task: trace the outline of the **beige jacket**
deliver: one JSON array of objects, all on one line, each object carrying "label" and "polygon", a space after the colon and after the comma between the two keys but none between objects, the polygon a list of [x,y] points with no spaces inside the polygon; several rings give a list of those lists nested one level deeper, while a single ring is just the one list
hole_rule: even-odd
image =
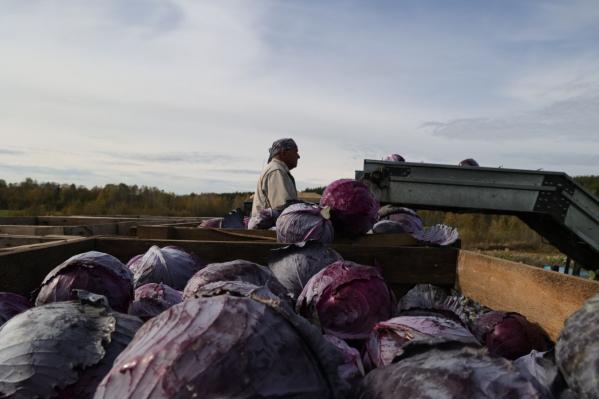
[{"label": "beige jacket", "polygon": [[275,158],[268,163],[261,173],[253,199],[252,211],[251,216],[256,217],[262,209],[271,208],[277,209],[283,207],[288,200],[297,200],[298,196],[294,179],[285,163]]}]

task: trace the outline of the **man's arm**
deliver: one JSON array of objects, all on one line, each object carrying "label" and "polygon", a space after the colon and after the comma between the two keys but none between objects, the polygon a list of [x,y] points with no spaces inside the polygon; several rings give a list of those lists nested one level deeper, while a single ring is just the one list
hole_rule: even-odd
[{"label": "man's arm", "polygon": [[271,207],[279,210],[285,207],[286,203],[297,200],[298,199],[295,185],[289,176],[281,170],[274,170],[266,176],[265,182],[266,190],[270,204]]}]

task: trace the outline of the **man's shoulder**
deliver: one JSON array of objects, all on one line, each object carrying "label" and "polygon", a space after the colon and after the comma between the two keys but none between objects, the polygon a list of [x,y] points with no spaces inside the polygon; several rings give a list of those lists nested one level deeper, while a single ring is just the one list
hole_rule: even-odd
[{"label": "man's shoulder", "polygon": [[262,172],[262,175],[266,175],[272,172],[276,171],[280,171],[286,173],[288,172],[286,165],[282,163],[275,160],[270,161],[265,167]]}]

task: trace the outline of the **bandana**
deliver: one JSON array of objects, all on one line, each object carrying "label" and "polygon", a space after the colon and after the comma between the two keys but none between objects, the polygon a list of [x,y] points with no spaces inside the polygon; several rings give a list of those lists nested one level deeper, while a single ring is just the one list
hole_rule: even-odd
[{"label": "bandana", "polygon": [[269,151],[269,155],[268,162],[270,162],[273,157],[277,155],[284,150],[290,150],[298,148],[294,140],[290,138],[285,138],[274,141]]}]

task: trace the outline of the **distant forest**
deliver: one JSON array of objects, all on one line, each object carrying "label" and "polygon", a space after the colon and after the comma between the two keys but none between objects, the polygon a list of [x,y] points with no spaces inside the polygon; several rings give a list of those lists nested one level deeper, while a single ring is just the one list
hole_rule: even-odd
[{"label": "distant forest", "polygon": [[[29,178],[22,182],[8,184],[0,178],[0,216],[42,215],[146,215],[183,216],[221,216],[236,208],[243,208],[243,202],[249,198],[252,192],[219,193],[207,193],[179,195],[153,187],[121,184],[109,184],[103,187],[88,188],[72,184],[40,183]],[[539,236],[516,217],[478,214],[457,214],[446,212],[418,211],[427,225],[444,223],[458,228],[464,247],[472,247],[488,249],[501,249],[505,247],[537,250],[547,246]],[[579,176],[574,179],[593,194],[599,197],[599,176]],[[310,192],[322,193],[324,187],[317,187],[304,190]]]}]

